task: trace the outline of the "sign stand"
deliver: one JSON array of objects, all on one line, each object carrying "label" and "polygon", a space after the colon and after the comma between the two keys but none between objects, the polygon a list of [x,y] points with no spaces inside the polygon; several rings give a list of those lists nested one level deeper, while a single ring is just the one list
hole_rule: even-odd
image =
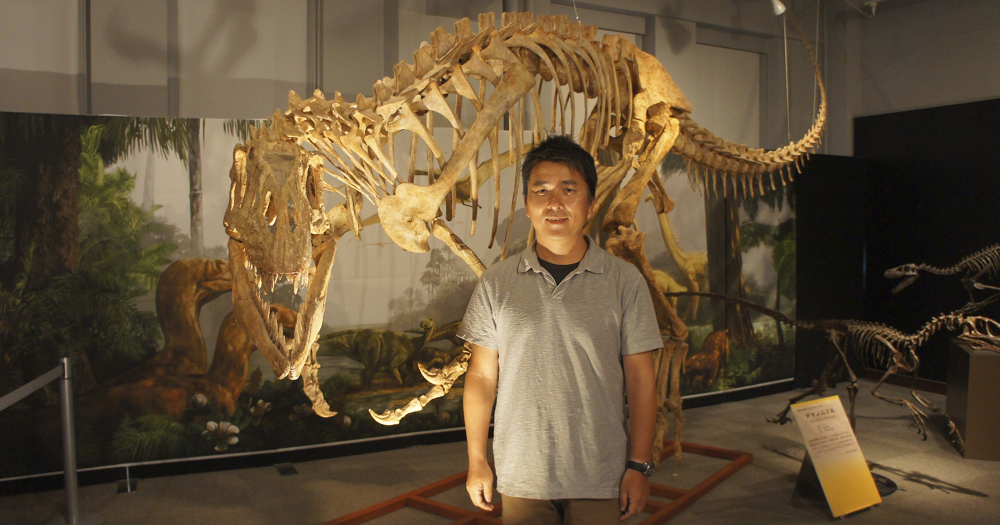
[{"label": "sign stand", "polygon": [[803,459],[796,483],[793,493],[805,499],[814,500],[825,504],[826,502],[822,487],[815,469],[808,452]]},{"label": "sign stand", "polygon": [[838,395],[791,405],[807,451],[795,489],[796,493],[805,496],[809,494],[823,494],[834,518],[845,516],[881,503],[880,495]]}]

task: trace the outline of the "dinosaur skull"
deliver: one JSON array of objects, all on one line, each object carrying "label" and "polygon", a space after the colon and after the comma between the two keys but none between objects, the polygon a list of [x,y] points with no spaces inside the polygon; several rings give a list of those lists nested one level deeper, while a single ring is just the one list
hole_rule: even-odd
[{"label": "dinosaur skull", "polygon": [[905,277],[906,278],[893,288],[892,293],[898,293],[914,282],[919,276],[919,269],[918,265],[912,264],[905,264],[903,265],[888,269],[884,272],[884,276],[888,279],[896,279]]},{"label": "dinosaur skull", "polygon": [[277,316],[261,293],[272,290],[279,280],[288,279],[296,293],[316,270],[313,264],[313,236],[327,232],[330,225],[325,215],[322,191],[322,158],[306,151],[292,140],[273,138],[267,130],[262,130],[245,143],[235,148],[231,179],[230,199],[224,222],[229,237],[230,261],[234,279],[234,309],[238,322],[265,357],[277,376],[298,378],[306,361],[312,341],[309,335],[317,318],[322,319],[324,304],[309,296],[319,293],[310,286],[302,309],[299,313],[294,338],[284,336]]}]

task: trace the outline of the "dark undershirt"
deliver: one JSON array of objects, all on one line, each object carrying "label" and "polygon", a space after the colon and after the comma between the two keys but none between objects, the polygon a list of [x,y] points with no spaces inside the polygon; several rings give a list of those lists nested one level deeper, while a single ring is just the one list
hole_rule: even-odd
[{"label": "dark undershirt", "polygon": [[557,285],[568,275],[579,266],[579,262],[566,265],[562,265],[554,264],[539,258],[539,261],[542,267],[548,271],[554,279]]}]

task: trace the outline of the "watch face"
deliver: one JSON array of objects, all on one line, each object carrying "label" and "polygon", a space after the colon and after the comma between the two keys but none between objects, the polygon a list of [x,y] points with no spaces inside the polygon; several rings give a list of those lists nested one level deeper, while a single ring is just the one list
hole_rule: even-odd
[{"label": "watch face", "polygon": [[629,460],[627,467],[635,470],[643,474],[647,478],[651,476],[655,472],[654,463],[651,461],[644,463],[640,463]]}]

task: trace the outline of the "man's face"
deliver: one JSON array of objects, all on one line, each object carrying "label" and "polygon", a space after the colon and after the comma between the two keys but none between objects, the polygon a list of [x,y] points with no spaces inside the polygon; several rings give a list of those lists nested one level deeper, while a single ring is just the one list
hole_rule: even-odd
[{"label": "man's face", "polygon": [[582,238],[584,225],[594,212],[587,185],[582,175],[562,164],[548,161],[542,161],[534,167],[529,177],[526,201],[526,213],[533,226],[539,241],[543,243],[547,240],[560,241]]}]

